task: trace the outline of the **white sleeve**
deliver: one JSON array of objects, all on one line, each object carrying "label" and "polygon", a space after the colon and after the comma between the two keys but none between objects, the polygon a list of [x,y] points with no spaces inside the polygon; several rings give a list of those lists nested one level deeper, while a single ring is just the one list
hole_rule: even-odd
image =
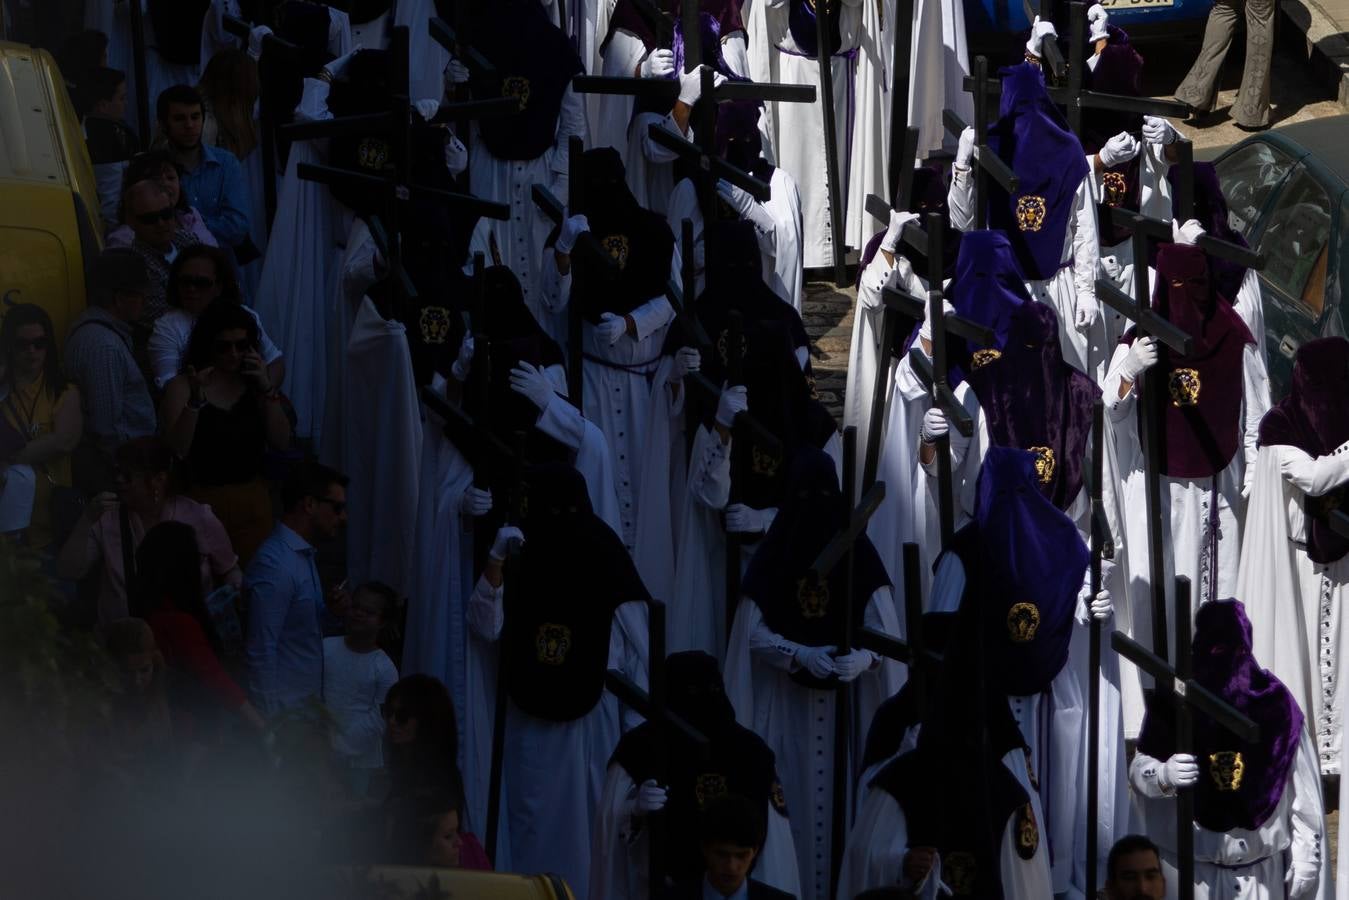
[{"label": "white sleeve", "polygon": [[653,140],[650,135],[649,126],[658,122],[660,126],[676,136],[687,139],[689,136],[682,131],[670,112],[662,118],[653,113],[642,113],[634,117],[632,127],[640,129],[638,135],[643,156],[649,161],[655,163],[669,163],[678,159],[678,154]]},{"label": "white sleeve", "polygon": [[973,172],[972,168],[953,167],[953,176],[948,191],[948,208],[952,227],[960,231],[967,231],[972,229],[975,221]]},{"label": "white sleeve", "polygon": [[637,67],[648,54],[642,41],[630,32],[621,28],[615,28],[604,51],[602,59],[601,74],[610,77],[637,77]]},{"label": "white sleeve", "polygon": [[1119,388],[1123,380],[1121,376],[1120,369],[1131,348],[1128,344],[1118,344],[1115,349],[1105,378],[1102,384],[1103,402],[1113,422],[1119,422],[1132,413],[1137,396],[1137,392],[1132,386],[1123,397],[1119,397]]},{"label": "white sleeve", "polygon": [[1085,178],[1079,186],[1074,198],[1074,221],[1072,255],[1076,304],[1081,304],[1083,297],[1095,302],[1096,296],[1095,282],[1099,265],[1099,241],[1096,217],[1096,207],[1092,200],[1089,178]]},{"label": "white sleeve", "polygon": [[1289,446],[1278,447],[1278,459],[1280,474],[1289,482],[1309,496],[1321,496],[1349,480],[1349,441],[1326,455],[1313,458],[1302,450]]},{"label": "white sleeve", "polygon": [[955,612],[959,609],[965,587],[966,579],[960,559],[953,553],[945,553],[940,558],[935,571],[929,601],[928,612]]},{"label": "white sleeve", "polygon": [[560,197],[568,197],[567,192],[563,188],[568,184],[570,136],[579,136],[584,143],[587,133],[587,128],[584,102],[569,83],[563,95],[558,121],[558,127],[554,153],[552,155],[553,186],[555,194]]},{"label": "white sleeve", "polygon": [[737,31],[722,40],[722,55],[724,61],[731,72],[744,78],[750,78],[750,72],[746,36],[744,31]]},{"label": "white sleeve", "polygon": [[[861,274],[858,286],[858,306],[864,309],[878,309],[883,303],[882,292],[889,279],[890,273],[893,269],[892,265],[886,261],[884,254],[879,250]],[[903,258],[896,256],[896,260]]]},{"label": "white sleeve", "polygon": [[1310,864],[1320,870],[1324,864],[1330,848],[1324,845],[1324,810],[1318,759],[1307,730],[1303,729],[1290,782],[1293,790],[1290,820],[1292,836],[1291,852],[1294,861]]},{"label": "white sleeve", "polygon": [[718,434],[700,425],[695,436],[691,455],[688,482],[690,495],[701,505],[712,510],[723,510],[728,503],[731,484],[730,462],[731,444],[722,442]]},{"label": "white sleeve", "polygon": [[467,614],[470,627],[477,636],[486,642],[494,642],[499,639],[504,622],[503,586],[493,588],[484,578],[480,577],[469,600]]},{"label": "white sleeve", "polygon": [[629,313],[633,321],[637,335],[638,340],[644,340],[662,327],[670,323],[675,318],[673,308],[668,300],[663,294],[649,300]]},{"label": "white sleeve", "polygon": [[766,624],[757,603],[746,600],[742,602],[740,612],[748,615],[748,643],[752,657],[768,665],[788,671],[795,671],[799,666],[795,663],[794,644],[775,632]]},{"label": "white sleeve", "polygon": [[1248,486],[1254,475],[1256,458],[1258,451],[1258,437],[1260,424],[1270,407],[1269,379],[1264,359],[1260,353],[1258,343],[1245,345],[1243,352],[1244,454],[1244,482]]},{"label": "white sleeve", "polygon": [[296,121],[319,121],[332,119],[333,116],[327,105],[331,84],[327,81],[311,78],[305,78],[303,84],[303,91],[302,96],[294,112]]},{"label": "white sleeve", "polygon": [[1129,766],[1129,780],[1135,791],[1144,796],[1153,799],[1174,798],[1175,792],[1162,787],[1160,777],[1163,766],[1162,762],[1138,750]]}]

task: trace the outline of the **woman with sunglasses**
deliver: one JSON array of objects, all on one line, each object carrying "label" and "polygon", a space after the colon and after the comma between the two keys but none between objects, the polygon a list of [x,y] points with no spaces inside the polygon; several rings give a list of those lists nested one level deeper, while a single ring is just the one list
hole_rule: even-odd
[{"label": "woman with sunglasses", "polygon": [[123,176],[123,201],[119,216],[120,224],[109,232],[105,243],[106,247],[130,247],[136,235],[127,221],[126,190],[138,182],[149,179],[158,182],[169,196],[169,203],[176,211],[176,229],[189,232],[201,243],[216,247],[219,243],[206,226],[200,212],[190,205],[181,187],[181,169],[164,150],[151,150],[134,156],[129,162]]},{"label": "woman with sunglasses", "polygon": [[45,551],[53,540],[65,537],[53,533],[52,497],[57,487],[71,487],[70,455],[82,437],[81,403],[77,386],[66,383],[59,365],[51,320],[45,311],[34,304],[19,304],[9,308],[0,326],[0,445],[0,463],[31,466],[36,476],[33,509],[25,540],[29,547]]},{"label": "woman with sunglasses", "polygon": [[259,351],[258,325],[252,315],[237,304],[215,303],[205,310],[191,333],[182,373],[168,383],[160,409],[160,430],[176,456],[187,461],[194,499],[210,504],[223,523],[244,566],[274,527],[269,489],[262,475],[266,450],[285,450],[290,444],[291,430],[280,391],[274,386]]},{"label": "woman with sunglasses", "polygon": [[239,306],[252,317],[257,326],[259,349],[273,386],[279,387],[284,379],[285,365],[282,353],[266,334],[256,313],[242,304],[239,288],[231,262],[225,252],[216,247],[202,244],[184,248],[175,258],[170,268],[165,299],[171,308],[156,320],[148,345],[148,352],[156,387],[162,390],[182,369],[182,364],[193,328],[203,312],[217,300]]},{"label": "woman with sunglasses", "polygon": [[390,812],[409,798],[449,786],[462,786],[462,778],[457,763],[458,731],[454,706],[447,687],[436,678],[423,674],[414,674],[402,678],[389,689],[382,708],[386,724],[385,769],[388,782],[385,809]]}]

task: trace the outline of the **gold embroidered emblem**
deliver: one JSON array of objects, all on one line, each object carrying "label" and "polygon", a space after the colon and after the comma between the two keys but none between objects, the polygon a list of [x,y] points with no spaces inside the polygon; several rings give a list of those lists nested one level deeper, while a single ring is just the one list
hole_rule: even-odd
[{"label": "gold embroidered emblem", "polygon": [[618,266],[620,270],[624,269],[628,260],[630,247],[629,240],[626,235],[610,235],[602,238],[601,244]]},{"label": "gold embroidered emblem", "polygon": [[572,644],[572,633],[568,626],[551,623],[544,623],[539,626],[536,635],[536,654],[539,662],[546,665],[557,666],[563,665]]},{"label": "gold embroidered emblem", "polygon": [[696,800],[699,810],[705,809],[708,802],[716,800],[728,794],[728,788],[725,776],[717,773],[705,773],[697,777],[694,787]]},{"label": "gold embroidered emblem", "polygon": [[751,456],[751,471],[754,475],[772,478],[776,476],[780,467],[781,459],[779,455],[761,449],[757,446],[753,446]]},{"label": "gold embroidered emblem", "polygon": [[785,816],[788,811],[784,790],[780,781],[775,779],[770,786],[770,800],[772,804],[777,811]]},{"label": "gold embroidered emblem", "polygon": [[520,76],[509,76],[502,81],[502,95],[515,98],[517,102],[519,111],[523,112],[527,107],[530,94],[530,84],[527,78]]},{"label": "gold embroidered emblem", "polygon": [[798,580],[798,590],[797,597],[800,611],[803,617],[807,619],[821,618],[826,615],[830,600],[829,588],[827,582],[819,582],[810,574]]},{"label": "gold embroidered emblem", "polygon": [[[728,347],[729,335],[729,330],[723,330],[718,337],[717,342],[717,350],[723,366],[729,365]],[[740,358],[743,359],[747,354],[747,342],[743,333],[741,333],[739,341],[739,350]]]},{"label": "gold embroidered emblem", "polygon": [[1047,204],[1043,197],[1035,195],[1025,195],[1018,198],[1016,208],[1016,217],[1019,230],[1023,232],[1039,232],[1043,226],[1047,213]]},{"label": "gold embroidered emblem", "polygon": [[1035,638],[1040,622],[1040,614],[1037,606],[1029,602],[1020,602],[1015,604],[1009,609],[1006,619],[1006,623],[1009,635],[1012,641],[1016,643],[1028,643]]},{"label": "gold embroidered emblem", "polygon": [[1055,454],[1052,448],[1043,446],[1033,446],[1026,449],[1035,454],[1034,465],[1037,479],[1041,485],[1046,485],[1052,482],[1056,468],[1056,461]]},{"label": "gold embroidered emblem", "polygon": [[377,138],[365,138],[358,144],[357,157],[358,165],[362,168],[377,170],[383,169],[390,156],[390,146],[387,141]]},{"label": "gold embroidered emblem", "polygon": [[419,320],[419,327],[423,342],[427,344],[444,344],[448,337],[450,329],[450,315],[449,310],[443,307],[433,306],[422,308]]},{"label": "gold embroidered emblem", "polygon": [[1119,207],[1124,200],[1128,189],[1127,179],[1124,174],[1119,172],[1104,172],[1103,177],[1103,185],[1106,204],[1111,207]]},{"label": "gold embroidered emblem", "polygon": [[976,350],[973,354],[971,361],[972,368],[976,370],[980,369],[996,361],[1001,358],[1002,354],[1000,350],[992,348]]},{"label": "gold embroidered emblem", "polygon": [[1040,837],[1038,827],[1031,804],[1026,802],[1018,811],[1016,824],[1017,844],[1016,848],[1019,856],[1024,860],[1029,860],[1034,857],[1038,847]]},{"label": "gold embroidered emblem", "polygon": [[1222,792],[1234,792],[1240,788],[1244,774],[1244,759],[1242,753],[1238,751],[1222,751],[1209,755],[1210,774],[1218,790]]},{"label": "gold embroidered emblem", "polygon": [[942,872],[943,880],[950,889],[955,897],[973,897],[977,882],[977,864],[973,853],[965,851],[953,851],[944,855],[942,862]]},{"label": "gold embroidered emblem", "polygon": [[1172,370],[1169,377],[1168,386],[1173,406],[1180,407],[1197,405],[1200,396],[1202,385],[1198,371],[1192,368],[1178,368]]}]

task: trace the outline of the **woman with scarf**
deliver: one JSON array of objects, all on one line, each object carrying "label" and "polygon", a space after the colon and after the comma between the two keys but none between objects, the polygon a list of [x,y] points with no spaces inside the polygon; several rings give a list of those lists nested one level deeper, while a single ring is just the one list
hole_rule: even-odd
[{"label": "woman with scarf", "polygon": [[666,877],[678,884],[699,876],[702,864],[698,838],[698,818],[717,799],[732,794],[747,798],[764,811],[767,823],[767,841],[756,858],[755,880],[799,896],[799,880],[785,796],[776,773],[774,754],[758,735],[737,723],[716,659],[706,653],[691,651],[672,654],[666,664],[667,708],[709,740],[707,759],[703,759],[682,734],[663,723],[648,721],[624,735],[610,760],[595,838],[590,900],[636,900],[647,897],[650,836],[648,816],[661,815],[664,829],[662,850]]},{"label": "woman with scarf", "polygon": [[[727,653],[725,682],[739,721],[759,734],[776,756],[785,792],[795,810],[791,822],[803,896],[826,897],[829,893],[833,805],[849,801],[833,793],[835,766],[846,767],[851,784],[859,765],[865,729],[879,703],[898,689],[898,665],[861,648],[840,651],[846,615],[855,624],[894,634],[898,631],[890,583],[871,542],[861,536],[854,545],[852,578],[849,583],[846,558],[817,580],[810,569],[819,554],[847,524],[849,504],[840,491],[834,461],[823,451],[803,447],[792,462],[781,507],[745,575]],[[834,759],[837,691],[852,683],[854,721],[851,726],[854,759]]]},{"label": "woman with scarf", "polygon": [[1261,668],[1252,653],[1252,627],[1239,600],[1227,599],[1204,604],[1197,613],[1192,649],[1194,680],[1260,726],[1256,742],[1244,743],[1201,712],[1193,712],[1191,752],[1178,752],[1170,692],[1157,691],[1150,700],[1128,778],[1140,798],[1141,829],[1158,843],[1167,884],[1177,884],[1175,795],[1180,788],[1194,791],[1195,900],[1264,900],[1274,898],[1330,900],[1329,855],[1316,753],[1302,713],[1290,691],[1270,671]]},{"label": "woman with scarf", "polygon": [[1332,529],[1328,517],[1341,505],[1349,478],[1349,340],[1336,336],[1307,342],[1297,350],[1291,394],[1273,407],[1260,423],[1258,452],[1247,513],[1237,588],[1248,599],[1247,611],[1255,630],[1254,652],[1283,683],[1309,719],[1322,775],[1340,775],[1343,714],[1347,702],[1341,666],[1349,656],[1349,623],[1342,608],[1349,595],[1349,542]]}]

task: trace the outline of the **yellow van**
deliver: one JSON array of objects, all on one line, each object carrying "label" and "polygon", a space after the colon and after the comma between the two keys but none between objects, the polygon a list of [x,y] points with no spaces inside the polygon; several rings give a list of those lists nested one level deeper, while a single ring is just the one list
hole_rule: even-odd
[{"label": "yellow van", "polygon": [[53,320],[55,334],[63,340],[70,324],[85,308],[85,267],[101,251],[103,230],[94,173],[87,151],[83,132],[60,73],[49,52],[20,44],[0,42],[0,316],[9,305],[28,301],[44,308]]}]

